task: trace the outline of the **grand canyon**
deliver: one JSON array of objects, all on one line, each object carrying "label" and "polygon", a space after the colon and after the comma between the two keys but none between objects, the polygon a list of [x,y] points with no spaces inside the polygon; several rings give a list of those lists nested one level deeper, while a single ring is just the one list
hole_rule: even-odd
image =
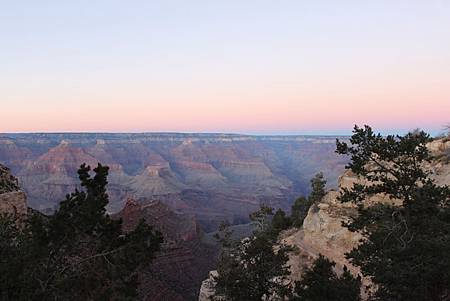
[{"label": "grand canyon", "polygon": [[[353,204],[343,204],[338,201],[339,192],[335,188],[348,188],[362,180],[348,170],[343,173],[342,166],[346,160],[339,160],[334,156],[332,139],[328,137],[242,137],[225,138],[216,135],[201,138],[169,135],[165,139],[152,137],[161,150],[170,145],[168,153],[190,155],[189,167],[203,164],[208,172],[216,170],[216,174],[222,174],[221,169],[213,166],[221,166],[204,158],[218,158],[220,153],[227,153],[227,157],[237,161],[237,154],[242,156],[239,166],[257,166],[256,162],[271,172],[276,160],[267,154],[291,153],[290,161],[310,159],[312,168],[307,172],[316,172],[319,167],[342,173],[336,179],[329,173],[330,180],[338,182],[337,186],[332,182],[327,193],[315,208],[311,207],[301,227],[288,229],[280,234],[279,244],[292,246],[296,251],[289,254],[290,278],[292,282],[300,279],[303,272],[322,254],[336,262],[336,269],[342,271],[346,265],[355,276],[360,272],[344,255],[358,244],[361,236],[346,229],[342,223],[357,213]],[[217,258],[220,248],[199,222],[208,208],[209,195],[214,202],[217,197],[214,189],[224,189],[231,186],[201,186],[205,182],[198,181],[195,185],[182,176],[180,169],[171,168],[179,157],[165,156],[169,161],[160,162],[173,179],[180,179],[177,185],[192,185],[188,189],[193,196],[204,196],[203,203],[186,203],[201,205],[188,207],[180,206],[184,191],[162,193],[159,189],[156,193],[142,194],[124,186],[119,186],[124,192],[111,189],[113,205],[123,207],[110,215],[114,219],[122,219],[123,231],[132,231],[142,218],[162,233],[164,237],[162,248],[152,263],[140,274],[139,299],[149,301],[171,300],[176,301],[198,300],[203,301],[210,300],[214,292]],[[90,154],[100,145],[112,153],[114,148],[105,146],[111,143],[111,135],[108,140],[79,134],[75,143],[74,135],[46,134],[47,140],[41,140],[45,146],[53,138],[54,147],[42,147],[40,156],[32,143],[26,144],[27,135],[10,135],[2,140],[2,154],[8,162],[18,170],[30,171],[33,166],[45,166],[47,174],[41,173],[42,178],[52,179],[54,175],[73,182],[63,185],[59,182],[50,184],[40,197],[48,204],[55,203],[53,189],[59,187],[58,193],[66,192],[77,187],[77,180],[73,174],[81,160],[90,159],[93,165],[98,158]],[[27,213],[27,193],[23,192],[20,185],[28,182],[16,179],[8,168],[0,164],[0,212],[12,213],[22,216]],[[156,164],[144,156],[163,158],[150,143],[128,138],[119,142],[124,151],[128,142],[139,149],[141,157],[132,156],[126,161],[126,156],[119,157],[113,162],[111,154],[108,162],[117,178],[133,177],[133,173],[124,171],[123,162],[134,162],[135,166],[134,177],[138,177]],[[441,186],[450,182],[450,169],[449,158],[450,142],[447,138],[435,140],[427,145],[433,159],[423,167],[431,171],[432,177]],[[205,226],[213,229],[211,221],[219,222],[220,218],[235,217],[244,212],[239,206],[248,202],[246,194],[235,194],[236,204],[229,205],[227,214],[215,216],[218,220],[203,220]],[[290,194],[301,193],[306,190],[306,182],[285,180],[291,190],[285,195],[278,191],[285,199],[279,198],[271,205],[288,206]],[[313,161],[315,157],[306,151],[313,145],[322,155],[329,158],[327,162]],[[275,179],[289,179],[287,169],[278,169],[278,173],[269,173],[266,177]],[[370,201],[376,203],[390,202],[385,195],[376,195]],[[258,179],[261,169],[247,168],[246,174]],[[45,213],[51,207],[38,207],[39,199],[28,199]],[[261,194],[259,201],[270,200],[270,194]],[[363,282],[364,288],[369,288],[371,280],[364,277]],[[164,173],[156,172],[153,176],[166,180]],[[205,154],[206,150],[215,150],[216,157],[210,152]],[[205,169],[197,171],[197,180]],[[246,182],[256,186],[257,180]],[[247,222],[242,214],[241,224]],[[366,300],[367,294],[362,291],[362,297]],[[79,136],[90,137],[83,141]],[[229,180],[224,180],[220,185],[225,185]],[[151,187],[156,181],[148,181]],[[223,202],[232,200],[224,197]],[[44,165],[41,158],[47,158]],[[122,201],[119,196],[127,196]],[[286,157],[274,157],[279,160]],[[179,148],[190,150],[184,152]],[[27,173],[28,178],[34,174]],[[281,175],[280,170],[287,173]],[[146,138],[153,135],[145,134]]]},{"label": "grand canyon", "polygon": [[240,235],[251,234],[247,216],[264,204],[288,210],[296,196],[309,193],[310,185],[309,180],[316,172],[324,171],[330,187],[334,187],[346,161],[334,153],[336,136],[257,136],[222,134],[149,134],[0,134],[0,162],[11,168],[11,172],[3,172],[11,178],[13,173],[18,179],[18,186],[14,183],[23,212],[27,202],[29,206],[46,214],[51,213],[65,197],[79,187],[77,170],[83,162],[94,167],[99,163],[109,166],[108,189],[110,200],[108,208],[112,217],[122,219],[124,231],[133,229],[142,217],[162,233],[165,241],[161,252],[142,279],[139,292],[142,300],[196,300],[200,286],[210,270],[214,270],[219,249],[212,235],[219,224],[226,220],[234,225]]},{"label": "grand canyon", "polygon": [[323,171],[330,187],[334,187],[347,160],[335,154],[335,136],[259,136],[224,134],[188,134],[166,133],[131,134],[81,134],[0,134],[0,161],[11,169],[13,174],[18,177],[20,185],[27,195],[30,207],[45,212],[50,212],[78,185],[77,170],[82,162],[94,166],[98,163],[110,166],[108,190],[110,197],[109,211],[114,214],[123,208],[127,199],[160,201],[174,210],[194,216],[206,232],[214,231],[220,222],[226,220],[234,224],[246,223],[250,212],[255,211],[262,204],[288,210],[294,199],[309,192],[309,180],[315,173]]},{"label": "grand canyon", "polygon": [[124,301],[450,301],[450,1],[157,1],[24,1],[2,1],[0,16],[0,301]]}]

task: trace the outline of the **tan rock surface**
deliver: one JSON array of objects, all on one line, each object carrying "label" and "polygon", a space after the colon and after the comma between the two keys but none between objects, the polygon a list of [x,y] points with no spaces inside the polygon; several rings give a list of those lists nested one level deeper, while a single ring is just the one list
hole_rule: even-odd
[{"label": "tan rock surface", "polygon": [[25,193],[20,190],[17,179],[11,174],[8,168],[0,164],[0,214],[10,214],[15,216],[20,217],[24,216],[27,212],[27,199]]},{"label": "tan rock surface", "polygon": [[289,264],[291,267],[291,276],[293,280],[299,280],[301,276],[302,271],[311,264],[313,260],[321,254],[336,262],[336,271],[341,272],[345,264],[354,274],[358,274],[358,269],[352,266],[345,257],[345,254],[354,248],[358,243],[361,238],[360,234],[353,233],[342,226],[342,222],[347,221],[349,217],[357,213],[356,208],[350,204],[341,204],[337,199],[338,191],[329,191],[320,204],[316,207],[312,207],[304,221],[302,228],[297,230],[291,230],[291,233],[285,233],[282,242],[288,245],[294,246],[299,250],[290,256]]},{"label": "tan rock surface", "polygon": [[217,277],[218,275],[217,271],[211,271],[209,274],[209,278],[203,281],[200,290],[199,297],[198,301],[212,301],[215,291],[215,282],[214,277]]},{"label": "tan rock surface", "polygon": [[10,214],[17,217],[24,216],[27,212],[27,201],[25,193],[20,191],[14,191],[16,192],[11,192],[0,194],[0,213],[5,214]]}]

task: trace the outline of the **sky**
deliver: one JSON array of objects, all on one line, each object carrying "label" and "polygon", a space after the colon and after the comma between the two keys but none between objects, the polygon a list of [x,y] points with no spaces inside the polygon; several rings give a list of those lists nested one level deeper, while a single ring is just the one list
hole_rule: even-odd
[{"label": "sky", "polygon": [[354,124],[367,124],[384,133],[401,133],[416,128],[422,128],[434,134],[441,132],[450,121],[450,0],[307,1],[264,0],[184,1],[84,0],[70,1],[0,0],[0,132],[223,132],[261,134],[349,134]]}]

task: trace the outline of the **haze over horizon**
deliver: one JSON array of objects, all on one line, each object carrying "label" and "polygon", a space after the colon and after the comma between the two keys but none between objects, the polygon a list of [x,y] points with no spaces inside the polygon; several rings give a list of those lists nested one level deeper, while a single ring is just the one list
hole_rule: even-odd
[{"label": "haze over horizon", "polygon": [[450,2],[437,0],[427,1],[293,1],[190,1],[95,1],[70,2],[54,1],[18,1],[3,3],[0,10],[0,36],[2,43],[0,50],[0,133],[13,132],[204,132],[258,134],[350,134],[354,124],[368,124],[381,133],[402,133],[418,127],[437,135],[450,120]]},{"label": "haze over horizon", "polygon": [[[268,136],[290,136],[294,137],[299,136],[309,136],[313,137],[326,136],[334,137],[339,136],[347,137],[351,136],[353,126],[352,129],[340,131],[321,131],[299,132],[219,132],[197,131],[192,132],[184,131],[109,131],[20,131],[0,132],[0,139],[2,135],[38,135],[42,134],[49,135],[76,135],[80,134],[81,135],[110,134],[115,135],[128,134],[132,135],[137,134],[155,134],[174,135],[178,134],[185,135],[236,135],[261,137]],[[403,135],[416,129],[388,130],[386,131],[374,129],[375,132],[384,135],[392,134],[397,135]],[[438,136],[444,134],[447,130],[444,128],[438,131],[429,131],[428,133],[433,136]],[[362,124],[357,126],[363,126]]]}]

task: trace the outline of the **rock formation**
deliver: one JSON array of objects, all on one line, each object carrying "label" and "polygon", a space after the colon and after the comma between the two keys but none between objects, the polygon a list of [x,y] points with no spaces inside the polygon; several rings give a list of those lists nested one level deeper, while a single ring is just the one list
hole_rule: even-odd
[{"label": "rock formation", "polygon": [[143,219],[164,234],[166,243],[172,243],[180,241],[190,241],[200,239],[202,234],[201,230],[194,216],[174,212],[171,208],[157,200],[143,200],[137,201],[131,198],[126,201],[124,208],[118,213],[112,216],[115,218],[122,218],[123,222],[122,226],[124,231],[129,231],[135,228],[139,222]]},{"label": "rock formation", "polygon": [[25,193],[21,191],[18,184],[18,180],[11,174],[8,168],[0,164],[0,214],[7,214],[15,216],[19,218],[23,217],[27,212],[27,199]]},{"label": "rock formation", "polygon": [[207,279],[203,281],[200,289],[199,296],[199,301],[212,301],[212,299],[215,293],[215,283],[214,278],[218,276],[218,275],[217,271],[211,271],[209,274]]}]

